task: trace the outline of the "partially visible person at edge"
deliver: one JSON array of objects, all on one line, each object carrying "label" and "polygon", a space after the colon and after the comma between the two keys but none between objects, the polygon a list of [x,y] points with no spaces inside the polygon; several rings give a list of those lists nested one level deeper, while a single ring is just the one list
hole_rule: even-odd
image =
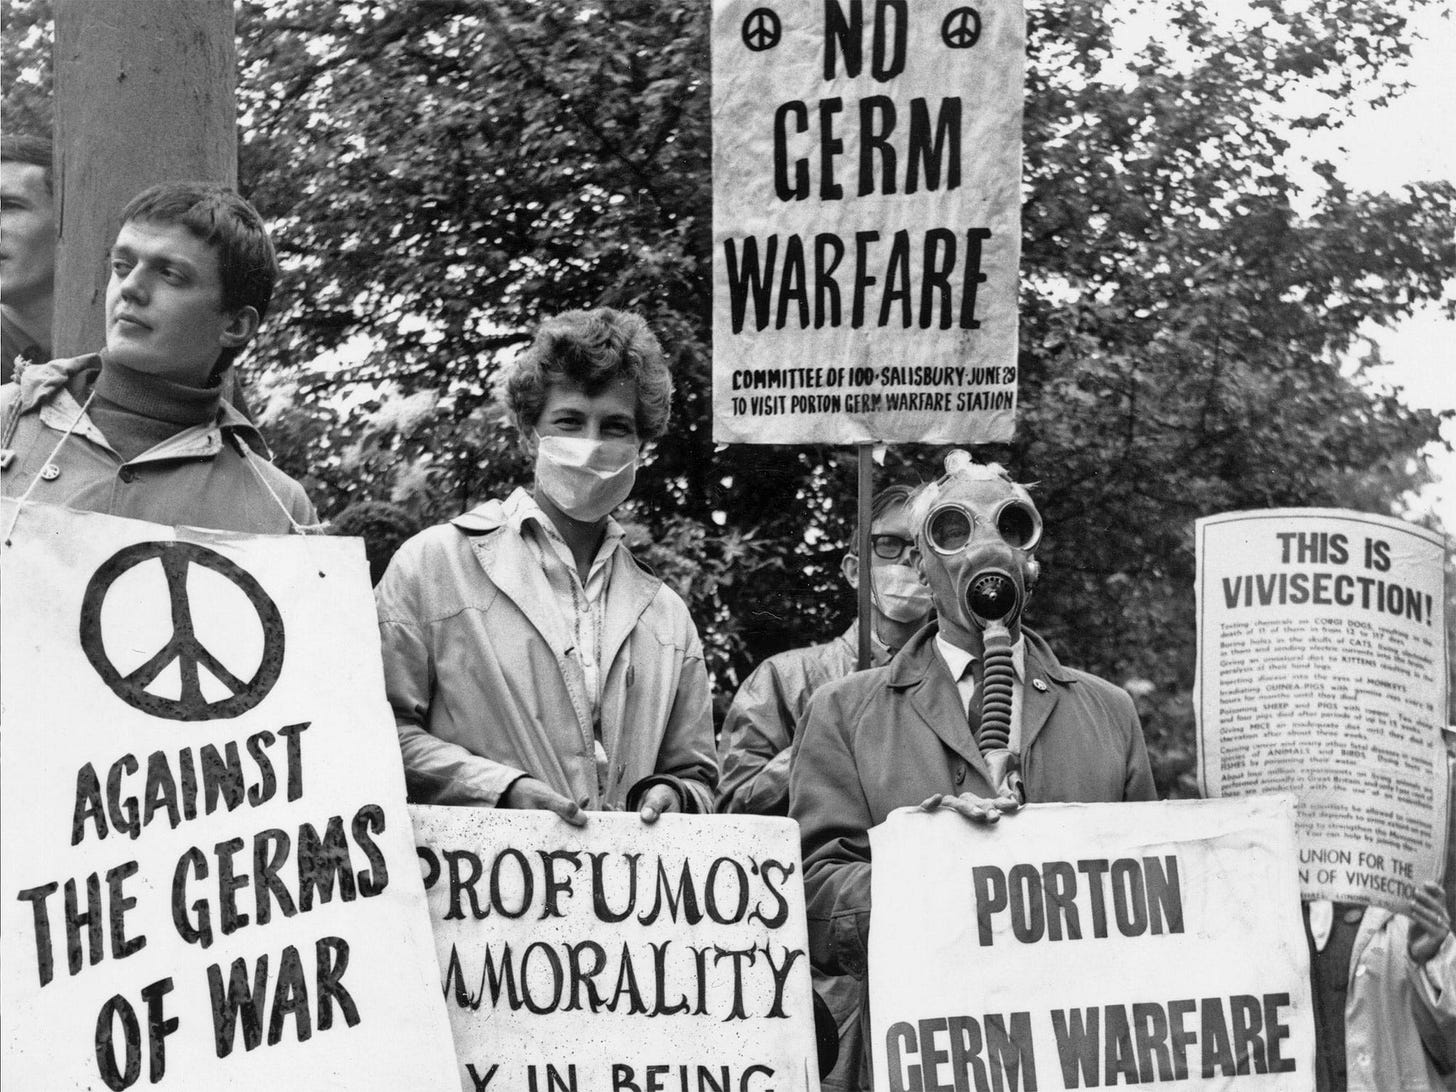
[{"label": "partially visible person at edge", "polygon": [[127,204],[110,256],[110,276],[105,301],[106,343],[102,352],[25,367],[19,379],[0,392],[0,487],[5,495],[165,524],[257,533],[284,533],[315,525],[317,516],[301,485],[272,465],[261,433],[225,400],[223,383],[268,311],[278,268],[272,243],[257,210],[230,189],[213,183],[181,182],[151,186]]},{"label": "partially visible person at edge", "polygon": [[1316,1088],[1321,1092],[1425,1092],[1451,1088],[1456,1080],[1456,949],[1442,885],[1428,880],[1415,893],[1403,914],[1355,903],[1314,900],[1304,902],[1316,1031]]},{"label": "partially visible person at edge", "polygon": [[[1032,554],[1041,538],[1041,519],[1028,492],[997,466],[978,466],[961,450],[946,457],[946,474],[917,493],[912,506],[919,568],[931,592],[936,619],[916,633],[887,665],[851,674],[816,691],[799,728],[790,770],[790,815],[800,823],[811,963],[825,973],[864,976],[867,990],[871,863],[869,830],[901,806],[946,807],[974,822],[993,823],[1025,802],[1111,802],[1155,799],[1153,778],[1133,700],[1120,687],[1062,665],[1045,641],[1022,625],[1021,614],[1040,569]],[[1009,723],[1001,724],[981,707],[992,676],[1009,690]],[[870,1049],[867,1042],[860,1088],[869,1088]]]},{"label": "partially visible person at edge", "polygon": [[611,512],[630,494],[643,445],[665,433],[673,384],[662,349],[640,316],[605,308],[548,318],[504,377],[504,398],[523,446],[534,462],[534,483],[416,535],[399,549],[376,590],[388,698],[396,716],[410,800],[422,803],[550,810],[577,826],[594,810],[634,810],[649,824],[666,811],[711,812],[717,779],[708,677],[698,634],[682,599],[633,557]]},{"label": "partially visible person at edge", "polygon": [[0,384],[13,380],[17,360],[24,364],[45,362],[51,355],[56,239],[53,192],[52,143],[48,138],[17,133],[0,138]]},{"label": "partially visible person at edge", "polygon": [[[739,689],[726,716],[719,744],[722,774],[718,804],[719,811],[774,815],[788,814],[790,749],[799,720],[812,695],[825,683],[845,677],[858,668],[858,621],[831,642],[771,655],[750,674]],[[915,568],[914,530],[908,513],[912,487],[895,483],[875,493],[870,506],[870,563],[872,611],[871,666],[883,666],[932,615],[930,594]],[[828,1092],[858,1088],[863,1043],[859,1031],[861,981],[853,975],[833,976],[814,971],[814,988],[832,1016],[837,1035],[837,1061],[832,1072],[820,1081]],[[841,561],[841,573],[851,588],[858,589],[861,572],[857,531]]]}]

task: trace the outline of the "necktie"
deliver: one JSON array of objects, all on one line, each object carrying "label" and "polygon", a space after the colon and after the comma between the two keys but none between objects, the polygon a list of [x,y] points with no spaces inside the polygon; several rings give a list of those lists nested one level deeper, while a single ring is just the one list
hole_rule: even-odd
[{"label": "necktie", "polygon": [[962,678],[971,678],[974,683],[974,691],[967,708],[967,721],[974,740],[979,740],[981,717],[981,708],[983,695],[982,678],[982,660],[978,657],[969,661],[963,670]]}]

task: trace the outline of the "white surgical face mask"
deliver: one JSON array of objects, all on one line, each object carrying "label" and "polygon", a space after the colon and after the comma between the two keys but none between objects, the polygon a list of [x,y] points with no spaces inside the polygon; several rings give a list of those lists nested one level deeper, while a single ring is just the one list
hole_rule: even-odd
[{"label": "white surgical face mask", "polygon": [[872,567],[871,572],[877,607],[885,616],[896,622],[904,623],[916,621],[928,617],[933,605],[930,589],[920,581],[916,570],[903,565],[894,564]]},{"label": "white surgical face mask", "polygon": [[638,443],[631,439],[596,440],[562,436],[538,436],[536,459],[536,483],[543,493],[568,516],[586,522],[595,522],[608,514],[627,498],[634,483],[638,457]]}]

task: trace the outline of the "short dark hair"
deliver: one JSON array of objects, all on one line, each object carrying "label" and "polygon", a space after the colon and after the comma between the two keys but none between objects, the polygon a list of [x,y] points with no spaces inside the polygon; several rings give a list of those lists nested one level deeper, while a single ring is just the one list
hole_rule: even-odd
[{"label": "short dark hair", "polygon": [[[871,526],[892,509],[900,506],[907,505],[919,487],[901,483],[896,483],[884,487],[873,495],[870,506],[870,522]],[[856,516],[854,532],[849,542],[848,553],[857,556],[859,543],[859,524]]]},{"label": "short dark hair", "polygon": [[27,164],[42,167],[45,189],[49,195],[54,196],[53,165],[53,144],[50,138],[31,134],[12,134],[0,138],[0,161]]},{"label": "short dark hair", "polygon": [[214,248],[218,255],[223,310],[231,312],[252,306],[261,318],[266,316],[279,270],[275,251],[263,220],[256,209],[228,186],[209,182],[166,182],[150,186],[130,201],[123,210],[121,223],[142,222],[184,226],[201,241]]},{"label": "short dark hair", "polygon": [[588,311],[571,311],[542,321],[530,346],[512,363],[504,382],[507,407],[522,436],[534,428],[543,410],[550,386],[561,379],[579,385],[588,395],[595,396],[619,379],[630,379],[636,384],[636,424],[640,439],[653,440],[665,433],[671,409],[672,377],[660,343],[640,316],[606,307]]}]

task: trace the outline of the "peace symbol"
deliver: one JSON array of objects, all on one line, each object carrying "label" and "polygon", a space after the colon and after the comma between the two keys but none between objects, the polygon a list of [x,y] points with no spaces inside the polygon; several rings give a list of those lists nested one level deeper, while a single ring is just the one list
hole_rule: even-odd
[{"label": "peace symbol", "polygon": [[[143,542],[121,549],[98,568],[85,589],[80,616],[80,641],[87,658],[109,688],[128,705],[156,716],[180,722],[236,717],[257,705],[271,690],[282,672],[285,633],[279,609],[253,576],[227,558],[200,545],[178,542]],[[166,579],[173,631],[171,638],[142,665],[124,675],[113,664],[103,644],[101,617],[103,604],[115,581],[135,566],[154,560],[159,561]],[[255,610],[262,627],[264,653],[252,679],[244,682],[232,673],[196,638],[187,584],[188,566],[197,565],[217,573],[237,587]],[[174,661],[178,664],[181,681],[180,697],[175,699],[153,694],[146,689]],[[200,687],[199,665],[228,689],[230,696],[209,703]]]},{"label": "peace symbol", "polygon": [[741,32],[744,43],[750,51],[758,52],[771,49],[777,45],[781,37],[782,29],[780,19],[774,11],[764,6],[750,12],[744,21]]},{"label": "peace symbol", "polygon": [[961,7],[952,10],[944,19],[941,29],[941,36],[945,45],[953,49],[968,49],[975,45],[981,34],[981,20],[977,11],[970,7]]}]

